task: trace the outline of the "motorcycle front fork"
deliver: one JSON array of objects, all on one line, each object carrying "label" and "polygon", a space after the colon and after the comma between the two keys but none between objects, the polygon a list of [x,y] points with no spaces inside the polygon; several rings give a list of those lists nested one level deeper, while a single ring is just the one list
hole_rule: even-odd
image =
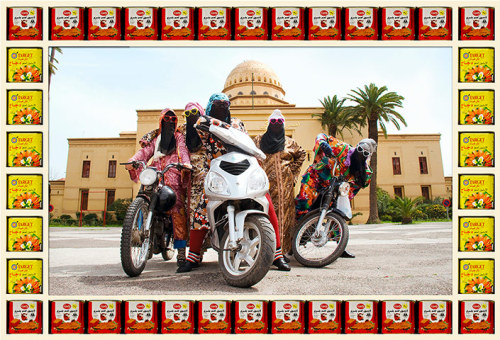
[{"label": "motorcycle front fork", "polygon": [[148,215],[144,227],[145,238],[142,245],[141,254],[141,262],[145,260],[147,257],[149,253],[150,241],[150,232],[154,213],[154,209],[156,204],[157,198],[157,196],[154,196],[151,200],[149,207]]},{"label": "motorcycle front fork", "polygon": [[238,248],[236,232],[235,219],[235,207],[232,205],[228,205],[227,209],[228,215],[228,222],[229,226],[228,230],[229,234],[229,239],[228,248],[232,250],[236,250]]}]

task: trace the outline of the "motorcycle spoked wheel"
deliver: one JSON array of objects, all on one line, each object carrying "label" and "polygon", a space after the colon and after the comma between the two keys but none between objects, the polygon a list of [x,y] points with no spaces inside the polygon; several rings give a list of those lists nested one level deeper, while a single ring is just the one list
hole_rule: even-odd
[{"label": "motorcycle spoked wheel", "polygon": [[141,261],[141,252],[144,241],[144,236],[142,232],[144,230],[149,208],[149,204],[143,197],[137,197],[130,205],[127,210],[122,229],[120,250],[121,252],[121,261],[123,269],[128,276],[135,277],[141,274],[146,265],[148,256],[146,256],[144,260]]},{"label": "motorcycle spoked wheel", "polygon": [[329,227],[323,236],[325,239],[314,238],[314,232],[322,210],[318,209],[304,216],[299,222],[299,224],[295,230],[292,241],[292,247],[294,256],[298,262],[307,267],[313,267],[318,268],[326,266],[334,262],[344,251],[347,245],[349,234],[348,227],[345,220],[338,214],[334,212],[329,212],[324,219],[325,223],[329,223]]},{"label": "motorcycle spoked wheel", "polygon": [[174,256],[175,254],[174,243],[174,239],[173,235],[169,235],[168,237],[167,248],[162,250],[161,254],[163,259],[166,261],[167,261],[171,260]]},{"label": "motorcycle spoked wheel", "polygon": [[229,239],[229,232],[225,233],[222,239],[222,248],[219,252],[219,264],[224,278],[229,285],[237,287],[246,288],[253,286],[264,278],[273,262],[276,244],[276,240],[273,227],[267,217],[260,215],[248,215],[245,221],[244,228],[244,235],[243,239],[240,243],[242,247],[239,251],[221,250],[228,249]]}]

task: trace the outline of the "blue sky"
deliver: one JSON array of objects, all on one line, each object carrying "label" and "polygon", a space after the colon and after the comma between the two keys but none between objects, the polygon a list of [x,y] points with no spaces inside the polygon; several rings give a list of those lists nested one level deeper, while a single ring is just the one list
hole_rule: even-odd
[{"label": "blue sky", "polygon": [[[205,106],[211,93],[222,91],[227,76],[235,66],[245,60],[257,60],[267,64],[276,72],[286,93],[285,100],[300,106],[320,106],[319,99],[329,95],[346,96],[351,90],[373,82],[379,86],[386,85],[390,91],[394,91],[405,97],[404,108],[400,110],[409,125],[398,133],[442,133],[441,143],[445,175],[452,175],[452,48],[436,48],[410,47],[406,48],[374,47],[367,48],[333,47],[214,48],[202,47],[171,48],[167,47],[147,48],[67,48],[58,58],[59,62],[57,74],[52,78],[50,98],[50,179],[65,177],[68,147],[67,138],[86,137],[116,137],[122,131],[136,131],[136,109],[183,108],[188,101],[197,101]],[[397,133],[396,129],[390,126],[389,133]]]}]

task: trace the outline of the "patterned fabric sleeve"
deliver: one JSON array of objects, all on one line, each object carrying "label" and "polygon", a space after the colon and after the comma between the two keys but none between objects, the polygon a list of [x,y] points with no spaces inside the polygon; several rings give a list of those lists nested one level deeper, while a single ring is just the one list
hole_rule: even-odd
[{"label": "patterned fabric sleeve", "polygon": [[185,141],[185,137],[182,133],[178,132],[175,135],[180,160],[178,160],[184,164],[190,164],[190,161],[189,152],[186,145]]},{"label": "patterned fabric sleeve", "polygon": [[[136,152],[136,154],[129,159],[128,162],[135,161],[141,161],[148,162],[151,157],[153,156],[154,152],[156,138],[150,142]],[[140,168],[132,170],[129,170],[129,174],[132,181],[133,180],[136,184],[138,181],[139,175],[142,170],[143,170],[141,166]]]},{"label": "patterned fabric sleeve", "polygon": [[291,170],[294,177],[295,178],[299,175],[301,167],[306,157],[306,153],[305,151],[297,142],[290,138],[290,153],[294,159],[294,160],[290,165]]},{"label": "patterned fabric sleeve", "polygon": [[358,193],[360,189],[368,187],[369,183],[370,184],[373,171],[372,171],[371,167],[367,165],[366,170],[367,178],[366,182],[364,186],[361,186],[352,181],[349,182],[350,186],[349,199],[352,200],[357,193]]}]

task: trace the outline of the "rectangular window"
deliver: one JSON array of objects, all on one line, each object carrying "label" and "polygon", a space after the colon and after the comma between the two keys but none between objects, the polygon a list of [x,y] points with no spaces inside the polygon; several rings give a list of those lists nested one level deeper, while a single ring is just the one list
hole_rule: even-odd
[{"label": "rectangular window", "polygon": [[86,160],[84,162],[83,160],[82,173],[82,178],[89,178],[90,174],[90,161]]},{"label": "rectangular window", "polygon": [[401,174],[400,157],[394,157],[392,158],[393,174],[396,175],[401,175]]},{"label": "rectangular window", "polygon": [[404,194],[404,187],[402,186],[394,186],[394,195],[399,197],[403,198]]},{"label": "rectangular window", "polygon": [[106,209],[109,210],[109,208],[113,203],[115,199],[115,190],[106,190]]},{"label": "rectangular window", "polygon": [[419,160],[420,174],[428,174],[427,160],[426,157],[419,157]]},{"label": "rectangular window", "polygon": [[421,186],[422,197],[424,197],[424,199],[429,200],[431,199],[431,190],[430,186]]},{"label": "rectangular window", "polygon": [[110,160],[108,166],[108,178],[115,178],[116,176],[116,171],[117,161],[115,160]]},{"label": "rectangular window", "polygon": [[88,206],[89,190],[87,189],[81,189],[80,192],[81,203],[80,204],[80,210],[88,210]]}]

